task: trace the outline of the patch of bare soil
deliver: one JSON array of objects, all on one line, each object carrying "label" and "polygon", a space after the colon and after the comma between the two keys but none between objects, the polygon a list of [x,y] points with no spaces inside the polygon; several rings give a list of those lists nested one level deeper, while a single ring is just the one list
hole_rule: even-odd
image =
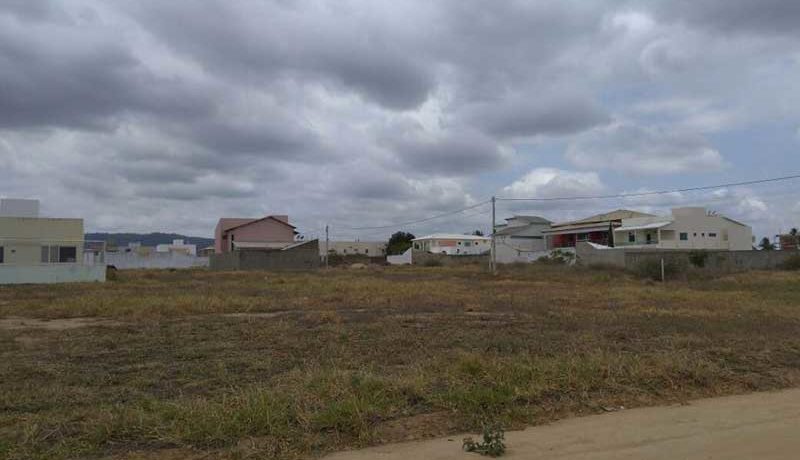
[{"label": "patch of bare soil", "polygon": [[292,312],[290,311],[282,311],[278,312],[242,312],[222,314],[221,316],[231,318],[242,318],[246,319],[265,318],[272,318],[284,315]]},{"label": "patch of bare soil", "polygon": [[449,412],[441,411],[440,412],[428,413],[390,420],[380,423],[376,428],[376,437],[383,442],[386,440],[403,440],[408,441],[434,437],[443,436],[456,430],[457,425],[453,417]]},{"label": "patch of bare soil", "polygon": [[41,329],[48,330],[57,330],[55,331],[74,329],[86,327],[107,326],[121,326],[123,323],[113,320],[81,317],[73,318],[49,319],[40,319],[16,317],[9,317],[0,319],[0,329],[7,330]]},{"label": "patch of bare soil", "polygon": [[[700,400],[685,405],[616,411],[612,413],[564,420],[556,423],[506,433],[506,459],[535,460],[547,458],[567,460],[607,460],[630,459],[667,460],[679,459],[696,460],[716,459],[739,460],[796,460],[800,444],[797,429],[800,419],[800,389]],[[325,457],[326,460],[390,460],[413,459],[444,460],[477,459],[476,455],[463,452],[460,441],[462,436],[450,436],[445,438],[380,446],[358,451],[342,452]]]}]

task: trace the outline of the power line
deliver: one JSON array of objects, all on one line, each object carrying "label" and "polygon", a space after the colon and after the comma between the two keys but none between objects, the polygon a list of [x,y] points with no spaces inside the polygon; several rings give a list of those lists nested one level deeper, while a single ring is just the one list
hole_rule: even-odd
[{"label": "power line", "polygon": [[504,198],[498,197],[497,201],[538,201],[542,202],[549,201],[569,201],[599,199],[626,198],[669,194],[678,193],[719,189],[783,181],[800,179],[800,174],[766,179],[705,186],[693,187],[677,189],[646,192],[641,192],[627,193],[608,195],[583,196],[561,197],[535,198]]},{"label": "power line", "polygon": [[489,203],[491,200],[485,200],[474,205],[457,210],[421,219],[410,221],[380,226],[356,227],[341,227],[348,230],[377,230],[400,227],[421,223],[453,215],[476,208]]}]

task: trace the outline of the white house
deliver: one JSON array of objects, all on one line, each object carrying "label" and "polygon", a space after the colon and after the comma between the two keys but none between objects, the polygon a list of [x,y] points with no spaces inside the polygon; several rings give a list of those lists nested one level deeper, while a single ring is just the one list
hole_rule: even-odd
[{"label": "white house", "polygon": [[506,219],[506,223],[497,227],[495,232],[496,246],[496,258],[498,263],[529,262],[537,259],[547,252],[547,242],[543,231],[549,229],[552,222],[539,216],[515,216]]},{"label": "white house", "polygon": [[193,256],[197,256],[197,249],[195,244],[186,244],[183,239],[176,239],[170,244],[158,244],[156,247],[156,253],[180,253]]},{"label": "white house", "polygon": [[416,238],[412,240],[414,250],[424,251],[437,254],[454,255],[479,255],[491,251],[491,239],[487,237],[472,235],[451,234],[439,233]]},{"label": "white house", "polygon": [[614,230],[614,240],[617,247],[651,247],[661,249],[745,250],[752,250],[754,241],[752,228],[749,226],[701,207],[672,208],[672,215],[664,217],[636,217],[622,220],[622,225]]}]

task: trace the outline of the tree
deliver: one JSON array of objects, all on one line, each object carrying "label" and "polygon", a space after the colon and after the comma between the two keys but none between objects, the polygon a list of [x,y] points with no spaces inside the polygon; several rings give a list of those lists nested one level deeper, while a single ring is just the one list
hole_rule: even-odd
[{"label": "tree", "polygon": [[484,233],[480,230],[475,230],[472,234],[472,235],[477,236],[484,236]]},{"label": "tree", "polygon": [[789,233],[792,236],[798,236],[798,229],[796,228],[792,228]]},{"label": "tree", "polygon": [[760,250],[774,250],[776,246],[772,243],[768,237],[763,237],[759,245]]},{"label": "tree", "polygon": [[412,240],[416,238],[413,234],[406,232],[398,231],[391,235],[387,245],[387,255],[397,255],[402,254],[412,246]]}]

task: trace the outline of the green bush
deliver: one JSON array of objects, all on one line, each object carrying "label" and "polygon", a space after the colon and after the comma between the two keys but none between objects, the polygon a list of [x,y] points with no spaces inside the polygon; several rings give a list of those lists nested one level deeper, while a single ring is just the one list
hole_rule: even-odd
[{"label": "green bush", "polygon": [[463,449],[468,452],[472,452],[491,457],[497,457],[502,456],[505,452],[506,447],[504,443],[504,431],[500,428],[493,428],[485,427],[483,431],[483,442],[475,442],[471,437],[465,438],[463,441]]},{"label": "green bush", "polygon": [[781,268],[785,270],[800,270],[800,254],[791,257],[781,264]]}]

